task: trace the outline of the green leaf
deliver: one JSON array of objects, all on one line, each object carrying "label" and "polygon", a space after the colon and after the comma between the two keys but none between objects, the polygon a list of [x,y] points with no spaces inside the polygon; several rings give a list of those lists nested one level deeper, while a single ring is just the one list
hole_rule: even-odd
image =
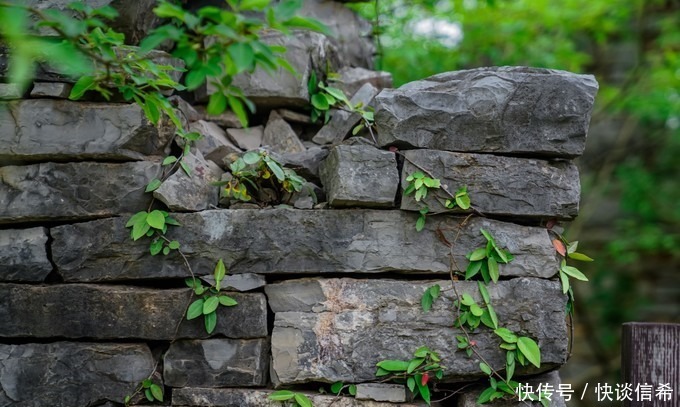
[{"label": "green leaf", "polygon": [[300,393],[296,393],[294,397],[296,402],[298,403],[300,407],[313,407],[313,405],[310,399],[305,395]]},{"label": "green leaf", "polygon": [[468,265],[466,269],[465,280],[468,280],[476,275],[480,270],[482,266],[482,261],[473,261],[468,264]]},{"label": "green leaf", "polygon": [[216,326],[217,322],[217,317],[216,312],[211,312],[213,313],[207,314],[205,315],[204,320],[206,332],[210,335],[214,330]]},{"label": "green leaf", "polygon": [[285,180],[285,174],[283,170],[278,163],[273,160],[269,160],[268,162],[267,160],[267,165],[272,171],[276,177],[281,182]]},{"label": "green leaf", "polygon": [[376,378],[377,377],[385,376],[390,374],[390,372],[382,368],[378,368],[375,374]]},{"label": "green leaf", "polygon": [[251,165],[258,163],[262,158],[261,154],[257,152],[253,151],[248,151],[242,158],[243,160],[246,164]]},{"label": "green leaf", "polygon": [[517,345],[519,350],[526,358],[530,362],[537,367],[540,368],[540,364],[541,356],[539,347],[533,339],[526,337],[519,337],[517,341]]},{"label": "green leaf", "polygon": [[165,217],[161,211],[159,210],[155,210],[150,213],[146,219],[147,224],[156,229],[163,229],[163,228],[165,224]]},{"label": "green leaf", "polygon": [[268,6],[271,0],[241,0],[239,7],[243,10],[261,10]]},{"label": "green leaf", "polygon": [[163,159],[162,166],[166,166],[174,163],[177,161],[177,157],[173,156],[167,156],[164,160]]},{"label": "green leaf", "polygon": [[570,276],[577,279],[578,280],[584,281],[588,281],[588,279],[581,271],[576,268],[571,266],[564,265],[561,267],[561,271]]},{"label": "green leaf", "polygon": [[421,306],[424,312],[428,312],[431,308],[433,301],[433,299],[430,293],[429,289],[426,289],[422,296],[421,301]]},{"label": "green leaf", "polygon": [[331,389],[331,393],[338,395],[339,395],[342,390],[344,386],[344,383],[342,382],[336,382],[332,384],[330,388]]},{"label": "green leaf", "polygon": [[148,401],[153,402],[154,400],[153,394],[152,393],[150,389],[151,388],[146,388],[144,394],[145,392],[145,397],[146,397]]},{"label": "green leaf", "polygon": [[416,358],[411,360],[407,368],[407,373],[411,373],[425,361],[425,359],[423,358]]},{"label": "green leaf", "polygon": [[494,333],[501,338],[504,342],[511,343],[515,343],[518,341],[518,337],[513,332],[506,328],[499,328],[494,330]]},{"label": "green leaf", "polygon": [[357,390],[357,386],[353,384],[349,386],[348,390],[350,395],[355,396],[356,396]]},{"label": "green leaf", "polygon": [[390,372],[402,372],[407,370],[410,362],[398,360],[385,360],[380,362],[376,366]]},{"label": "green leaf", "polygon": [[330,107],[328,100],[323,94],[317,93],[313,94],[311,98],[311,102],[312,106],[319,110],[320,110],[324,111],[329,109]]},{"label": "green leaf", "polygon": [[499,278],[499,269],[497,261],[492,257],[487,258],[489,274],[494,283],[497,283]]},{"label": "green leaf", "polygon": [[493,327],[491,328],[496,329],[499,327],[499,323],[497,314],[496,314],[494,309],[490,303],[488,304],[487,305],[487,310],[491,319]]},{"label": "green leaf", "polygon": [[212,296],[204,300],[204,302],[202,312],[205,315],[215,312],[219,304],[219,300],[218,297]]},{"label": "green leaf", "polygon": [[414,352],[414,356],[418,358],[424,358],[431,352],[429,348],[425,346],[421,346]]},{"label": "green leaf", "polygon": [[147,223],[142,223],[135,223],[133,226],[132,233],[132,237],[135,241],[142,237],[146,235],[146,233],[150,230],[151,226]]},{"label": "green leaf", "polygon": [[570,288],[569,278],[565,272],[561,271],[559,273],[559,277],[561,282],[563,293],[564,294],[566,294]]},{"label": "green leaf", "polygon": [[568,257],[575,260],[580,261],[591,262],[595,260],[586,255],[581,253],[574,252],[568,254]]},{"label": "green leaf", "polygon": [[477,317],[481,317],[483,314],[484,313],[480,306],[475,303],[474,302],[471,306],[470,304],[470,310],[473,315]]},{"label": "green leaf", "polygon": [[506,381],[510,381],[514,375],[516,365],[515,362],[514,352],[507,352],[506,355]]},{"label": "green leaf", "polygon": [[191,320],[198,317],[198,316],[203,315],[203,310],[204,300],[202,299],[197,299],[190,305],[187,311],[187,320]]},{"label": "green leaf", "polygon": [[269,395],[269,399],[273,400],[274,401],[285,401],[293,399],[295,395],[295,393],[291,391],[287,390],[280,390],[274,392]]},{"label": "green leaf", "polygon": [[238,72],[250,69],[253,65],[255,60],[255,54],[252,47],[249,43],[245,42],[237,42],[230,45],[227,49],[227,51],[231,57],[235,65]]},{"label": "green leaf", "polygon": [[416,386],[416,383],[414,378],[412,377],[408,377],[407,381],[407,385],[410,391],[413,392]]},{"label": "green leaf", "polygon": [[172,250],[176,250],[179,249],[180,245],[180,243],[176,240],[174,240],[168,243],[168,247]]},{"label": "green leaf", "polygon": [[146,186],[145,191],[146,192],[152,192],[159,188],[162,184],[162,182],[158,179],[154,179]]},{"label": "green leaf", "polygon": [[181,226],[181,225],[178,221],[173,218],[169,217],[166,217],[165,221],[166,225]]},{"label": "green leaf", "polygon": [[492,371],[490,367],[485,363],[484,362],[480,362],[479,367],[482,372],[490,376],[491,374],[492,376]]},{"label": "green leaf", "polygon": [[486,256],[486,249],[484,248],[479,248],[470,253],[469,258],[470,261],[476,261],[484,259]]},{"label": "green leaf", "polygon": [[226,110],[228,100],[226,96],[221,92],[216,92],[211,95],[206,109],[207,113],[211,115],[218,115]]},{"label": "green leaf", "polygon": [[470,306],[474,305],[475,303],[474,299],[467,293],[463,293],[461,300],[461,302],[463,305]]},{"label": "green leaf", "polygon": [[439,296],[441,288],[438,283],[429,288],[430,293],[433,298],[433,299],[437,299]]},{"label": "green leaf", "polygon": [[163,400],[163,391],[160,386],[156,384],[152,384],[150,387],[150,391],[151,391],[153,397],[157,400],[162,402]]},{"label": "green leaf", "polygon": [[465,210],[469,209],[471,205],[470,197],[466,194],[460,196],[456,195],[455,200],[459,207]]},{"label": "green leaf", "polygon": [[87,91],[94,88],[96,83],[95,82],[95,78],[91,76],[82,76],[76,82],[73,87],[68,98],[72,100],[77,100],[81,98]]},{"label": "green leaf", "polygon": [[219,292],[220,288],[221,282],[224,278],[226,274],[226,268],[222,260],[223,259],[219,259],[214,270],[214,275],[216,283],[216,288]]},{"label": "green leaf", "polygon": [[480,282],[478,282],[478,288],[480,292],[485,303],[486,304],[488,305],[490,302],[490,297],[487,289],[485,285]]},{"label": "green leaf", "polygon": [[125,226],[127,228],[134,226],[136,224],[146,224],[146,219],[148,215],[148,212],[144,211],[140,211],[133,215],[128,221]]},{"label": "green leaf", "polygon": [[424,215],[420,215],[416,222],[415,228],[417,232],[419,232],[423,230],[425,226],[426,222],[426,216]]},{"label": "green leaf", "polygon": [[163,247],[163,241],[159,239],[155,239],[150,245],[150,253],[153,257],[154,256],[158,254],[162,251]]},{"label": "green leaf", "polygon": [[430,405],[431,397],[429,388],[426,383],[426,385],[422,385],[422,384],[420,380],[416,380],[416,384],[419,390],[421,396],[425,402],[429,405]]},{"label": "green leaf", "polygon": [[567,247],[567,253],[570,254],[575,253],[578,247],[579,242],[578,241],[574,241],[574,242],[569,243]]},{"label": "green leaf", "polygon": [[191,177],[191,171],[190,167],[183,161],[181,161],[179,162],[181,169],[185,172],[187,176]]},{"label": "green leaf", "polygon": [[228,307],[237,305],[238,304],[237,301],[230,297],[226,295],[222,295],[220,296],[219,297],[219,303],[224,306],[228,306]]},{"label": "green leaf", "polygon": [[493,387],[488,387],[490,388],[485,389],[480,395],[477,400],[477,404],[485,404],[492,400],[491,399],[491,398],[496,391]]}]

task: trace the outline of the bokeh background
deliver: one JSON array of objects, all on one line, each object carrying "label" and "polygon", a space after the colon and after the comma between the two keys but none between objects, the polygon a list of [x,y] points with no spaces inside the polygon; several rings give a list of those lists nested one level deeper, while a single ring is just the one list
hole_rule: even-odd
[{"label": "bokeh background", "polygon": [[[589,277],[590,283],[575,283],[576,309],[572,358],[562,371],[562,379],[580,393],[585,384],[620,383],[620,341],[621,323],[632,321],[680,322],[680,146],[680,0],[377,0],[352,6],[373,22],[378,44],[377,68],[392,72],[396,86],[440,72],[494,65],[522,65],[560,69],[595,75],[600,84],[584,156],[578,160],[583,191],[579,218],[567,226],[567,239],[580,241],[579,250],[595,258],[595,262],[578,264]],[[572,399],[571,405],[594,405],[596,401],[593,393],[583,402]]]}]

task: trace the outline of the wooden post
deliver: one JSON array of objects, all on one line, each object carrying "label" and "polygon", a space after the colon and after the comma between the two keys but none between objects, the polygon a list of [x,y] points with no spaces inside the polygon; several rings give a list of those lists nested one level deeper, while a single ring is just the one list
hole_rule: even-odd
[{"label": "wooden post", "polygon": [[[622,366],[623,382],[632,384],[632,400],[627,400],[623,402],[624,407],[652,406],[675,407],[680,407],[680,324],[652,323],[624,323],[622,331]],[[663,396],[659,397],[657,393],[662,385],[667,385],[672,389],[670,400]],[[644,388],[640,388],[640,392],[635,391],[640,386],[644,386],[645,384],[654,386],[651,392],[651,401],[643,397]],[[662,387],[662,392],[667,393],[666,389]]]}]

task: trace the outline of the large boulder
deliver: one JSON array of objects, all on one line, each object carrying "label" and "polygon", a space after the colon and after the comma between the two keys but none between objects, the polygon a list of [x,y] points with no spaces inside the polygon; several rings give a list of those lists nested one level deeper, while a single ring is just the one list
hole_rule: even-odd
[{"label": "large boulder", "polygon": [[51,162],[24,166],[10,166],[0,167],[0,223],[76,220],[84,220],[102,217],[108,217],[126,213],[136,212],[148,206],[151,199],[150,195],[144,193],[145,187],[150,181],[158,176],[160,166],[156,163],[146,161],[118,164],[85,162],[75,163],[55,163]]},{"label": "large boulder", "polygon": [[[425,345],[441,356],[445,381],[472,381],[486,376],[479,368],[479,360],[457,350],[455,337],[462,334],[461,330],[453,327],[456,294],[468,293],[479,303],[483,303],[476,282],[455,281],[455,290],[451,290],[451,281],[358,280],[346,279],[302,279],[267,285],[265,290],[276,319],[272,336],[272,379],[277,386],[309,382],[335,382],[356,383],[376,380],[376,363],[386,359],[410,360],[415,350]],[[559,282],[530,278],[518,278],[498,282],[487,287],[501,326],[536,340],[541,349],[541,368],[518,369],[519,374],[550,370],[567,362],[568,338],[566,322],[566,296],[562,294]],[[469,334],[470,338],[477,343],[476,348],[494,370],[503,370],[506,360],[505,352],[499,348],[501,341],[489,328],[482,327]],[[442,287],[441,296],[427,313],[421,309],[421,298],[426,289],[436,283]]]},{"label": "large boulder", "polygon": [[[203,318],[198,318],[188,321],[185,317],[185,311],[193,298],[190,289],[159,289],[79,284],[36,286],[15,284],[0,284],[0,337],[123,339],[134,338],[153,340],[170,340],[178,338],[205,338],[209,336],[205,330]],[[229,293],[239,304],[228,308],[220,307],[217,312],[217,325],[213,334],[234,338],[254,338],[267,336],[267,314],[266,301],[263,294]]]},{"label": "large boulder", "polygon": [[174,134],[174,126],[163,120],[160,126],[155,126],[147,120],[141,108],[135,104],[94,103],[46,99],[35,99],[7,103],[0,107],[0,163],[47,161],[112,160],[140,160],[149,155],[162,155],[164,149]]},{"label": "large boulder", "polygon": [[[212,271],[217,260],[222,259],[230,272],[271,274],[302,273],[369,273],[388,272],[449,274],[452,254],[455,268],[465,269],[468,264],[465,254],[487,244],[480,231],[482,227],[493,235],[498,245],[507,249],[516,257],[511,263],[501,266],[501,276],[531,276],[547,278],[554,276],[559,266],[547,230],[474,217],[464,222],[462,218],[431,217],[420,234],[414,230],[417,215],[395,210],[329,210],[307,211],[281,208],[268,210],[246,209],[212,210],[197,213],[172,215],[184,226],[168,229],[167,237],[182,241],[182,249],[195,272],[200,275],[202,270]],[[162,261],[148,255],[148,242],[132,242],[125,226],[126,218],[91,221],[52,228],[52,258],[65,281],[74,282],[171,278],[189,276],[182,258],[173,252]],[[440,238],[453,244],[451,250]]]},{"label": "large boulder", "polygon": [[426,79],[409,83],[397,89],[386,89],[377,96],[375,118],[379,144],[454,151],[540,155],[550,157],[574,157],[582,154],[598,84],[593,75],[579,75],[563,71],[521,67],[502,67],[498,68],[483,68],[439,74]]},{"label": "large boulder", "polygon": [[548,218],[573,219],[578,213],[580,190],[578,168],[571,161],[550,161],[535,159],[497,156],[484,154],[457,153],[432,150],[410,150],[403,153],[405,157],[401,179],[403,189],[408,187],[407,177],[424,168],[441,181],[442,188],[431,190],[423,201],[416,202],[413,194],[402,198],[401,209],[417,211],[426,205],[432,213],[445,211],[444,202],[460,188],[466,186],[474,209],[487,215],[519,218],[544,219]]},{"label": "large boulder", "polygon": [[31,282],[42,282],[52,270],[52,266],[47,256],[47,244],[48,238],[46,229],[41,227],[15,230],[10,229],[4,230],[0,230],[0,266],[0,281]]},{"label": "large boulder", "polygon": [[137,385],[151,374],[155,365],[151,352],[146,344],[122,343],[57,342],[45,344],[35,343],[10,345],[0,344],[0,405],[20,407],[76,407],[97,405],[104,400],[120,402],[128,394],[132,394]]}]

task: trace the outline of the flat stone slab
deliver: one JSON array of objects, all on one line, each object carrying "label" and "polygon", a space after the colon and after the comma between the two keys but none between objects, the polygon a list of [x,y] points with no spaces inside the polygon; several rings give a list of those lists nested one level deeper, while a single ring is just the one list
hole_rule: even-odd
[{"label": "flat stone slab", "polygon": [[[466,357],[464,351],[456,352],[455,337],[462,332],[452,327],[455,294],[450,281],[357,280],[346,279],[303,279],[268,285],[264,287],[276,319],[272,336],[272,378],[276,386],[317,381],[355,383],[375,381],[376,363],[387,359],[410,360],[415,350],[422,346],[427,346],[441,355],[445,379],[449,381],[464,381],[475,380],[484,376],[479,367],[479,359]],[[562,294],[559,282],[530,278],[516,278],[489,285],[488,290],[501,326],[535,339],[541,348],[541,371],[550,370],[565,363],[567,358],[568,333],[565,318],[566,297]],[[499,348],[500,340],[489,328],[481,327],[471,334],[471,339],[477,342],[477,348],[495,370],[503,369],[506,359],[504,351]],[[437,282],[442,288],[441,296],[427,314],[421,310],[421,298],[424,291]],[[469,293],[476,301],[483,303],[476,282],[455,282],[458,294]],[[535,368],[525,372],[535,372]]]},{"label": "flat stone slab", "polygon": [[127,394],[132,394],[136,386],[152,372],[155,364],[151,352],[146,344],[66,342],[57,342],[46,344],[0,345],[0,405],[23,407],[47,407],[90,406],[103,400],[122,401]]},{"label": "flat stone slab", "polygon": [[378,383],[362,383],[356,385],[356,398],[360,400],[368,400],[383,401],[396,402],[398,403],[406,401],[406,387],[402,384]]},{"label": "flat stone slab", "polygon": [[[190,289],[159,289],[81,284],[39,286],[12,284],[0,284],[0,337],[11,338],[21,337],[44,338],[79,338],[120,339],[135,338],[151,340],[169,340],[177,338],[205,338],[209,336],[205,330],[203,317],[189,321],[185,320],[185,311],[192,298]],[[220,307],[217,316],[217,326],[212,334],[235,338],[254,338],[267,336],[266,320],[267,316],[266,300],[263,294],[256,293],[252,294],[229,293],[239,304],[230,308]],[[177,326],[181,320],[181,324],[176,333]]]},{"label": "flat stone slab", "polygon": [[161,155],[164,148],[174,133],[174,127],[166,121],[158,127],[150,123],[139,106],[134,104],[94,103],[50,99],[33,99],[6,103],[0,106],[0,162],[14,162],[82,160],[140,160],[149,155]]},{"label": "flat stone slab", "polygon": [[68,99],[74,85],[68,83],[56,82],[34,82],[33,87],[31,90],[30,95],[33,98],[49,98]]},{"label": "flat stone slab", "polygon": [[47,229],[40,227],[35,228],[15,230],[10,229],[6,230],[0,230],[0,281],[31,282],[42,282],[52,270],[52,266],[47,256],[47,251],[46,247],[48,238],[47,233]]},{"label": "flat stone slab", "polygon": [[336,207],[394,207],[399,181],[399,176],[395,154],[392,152],[381,150],[369,145],[339,145],[332,149],[327,158],[322,162],[319,170],[321,180],[328,197],[329,205]]},{"label": "flat stone slab", "polygon": [[153,192],[154,197],[165,204],[172,211],[199,211],[207,209],[211,206],[216,206],[218,202],[219,188],[211,184],[218,181],[223,173],[218,165],[211,161],[207,161],[198,153],[183,156],[183,161],[189,168],[192,175],[187,175],[183,169],[179,168],[162,183],[160,187]]},{"label": "flat stone slab", "polygon": [[23,222],[75,220],[84,220],[135,212],[146,208],[149,204],[151,196],[143,192],[150,181],[158,176],[160,164],[147,161],[116,164],[84,162],[76,163],[45,163],[22,166],[10,166],[0,167],[0,224]]},{"label": "flat stone slab", "polygon": [[598,84],[593,75],[579,75],[563,71],[521,67],[495,67],[444,73],[406,84],[398,89],[384,89],[376,98],[375,122],[377,127],[378,142],[381,146],[394,145],[452,151],[506,153],[535,156],[558,157],[574,157],[582,154]]},{"label": "flat stone slab", "polygon": [[[508,157],[480,154],[457,153],[431,150],[410,150],[403,153],[405,158],[401,179],[403,190],[408,186],[407,176],[423,168],[427,170],[447,188],[449,192],[454,193],[461,187],[466,186],[473,208],[487,215],[493,215],[539,219],[551,218],[566,219],[573,219],[578,213],[580,194],[580,183],[578,169],[571,161],[550,161],[535,159]],[[420,203],[416,202],[412,195],[402,198],[401,209],[417,211],[426,204],[432,212],[445,211],[444,204],[449,196],[441,190],[431,190],[427,197]]]},{"label": "flat stone slab", "polygon": [[[283,407],[282,402],[269,400],[269,395],[274,391],[253,389],[235,389],[187,388],[173,389],[172,406],[178,407],[201,407],[205,406],[218,407]],[[396,404],[381,402],[358,400],[353,397],[336,397],[332,395],[323,395],[316,393],[303,392],[312,402],[314,407],[392,407]],[[426,403],[399,403],[400,407],[425,407]]]},{"label": "flat stone slab", "polygon": [[[178,239],[194,270],[198,275],[211,272],[219,258],[223,259],[230,273],[284,274],[289,273],[367,273],[388,272],[448,274],[450,249],[438,239],[436,229],[440,229],[449,242],[457,241],[453,248],[454,261],[464,270],[467,266],[466,254],[487,243],[479,228],[489,231],[501,247],[506,247],[515,257],[514,261],[501,267],[501,276],[532,276],[550,278],[557,272],[558,262],[547,231],[543,228],[522,226],[483,218],[472,218],[462,227],[459,237],[455,239],[461,219],[452,217],[430,217],[422,233],[415,232],[416,214],[395,210],[327,210],[309,211],[279,208],[267,210],[249,209],[213,210],[190,214],[172,215],[184,226],[168,229],[168,238]],[[148,241],[131,242],[125,218],[99,220],[51,228],[53,261],[66,282],[189,277],[180,255],[173,253],[161,260],[148,255]]]},{"label": "flat stone slab", "polygon": [[174,387],[191,387],[198,386],[209,388],[246,386],[265,386],[269,377],[269,342],[267,338],[240,340],[223,338],[201,340],[185,340],[173,342],[164,356],[163,371],[164,384]]}]

